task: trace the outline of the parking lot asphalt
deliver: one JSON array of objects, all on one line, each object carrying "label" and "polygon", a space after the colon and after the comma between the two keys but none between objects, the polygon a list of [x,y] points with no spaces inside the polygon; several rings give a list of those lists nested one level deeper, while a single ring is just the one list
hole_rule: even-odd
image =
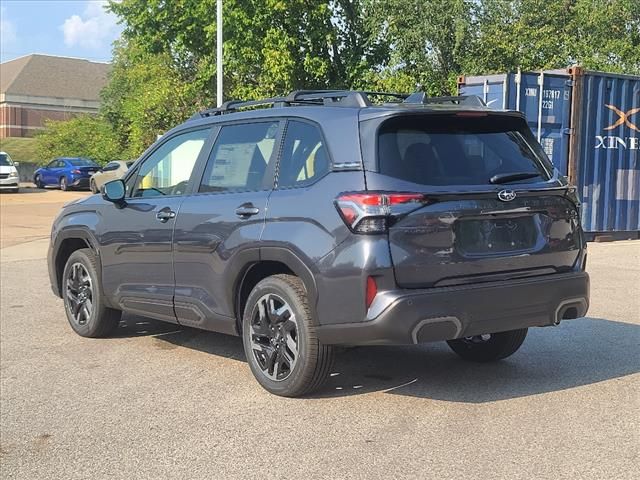
[{"label": "parking lot asphalt", "polygon": [[513,479],[640,479],[640,241],[590,244],[588,269],[592,279],[592,303],[588,318],[564,322],[558,327],[532,329],[519,353],[497,364],[466,364],[440,343],[409,347],[378,347],[347,349],[338,356],[332,376],[323,391],[304,399],[284,399],[268,394],[255,382],[246,363],[240,339],[126,315],[115,336],[105,339],[84,339],[74,334],[67,323],[61,301],[50,293],[45,263],[48,229],[56,210],[73,194],[50,191],[15,200],[1,194],[2,236],[0,318],[0,477],[4,479],[148,479],[318,478]]}]

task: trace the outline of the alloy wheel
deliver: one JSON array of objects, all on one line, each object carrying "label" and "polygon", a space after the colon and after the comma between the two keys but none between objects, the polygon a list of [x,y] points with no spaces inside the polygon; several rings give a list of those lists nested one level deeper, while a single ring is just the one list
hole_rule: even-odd
[{"label": "alloy wheel", "polygon": [[83,327],[90,319],[93,307],[93,292],[91,279],[85,266],[81,263],[77,262],[72,265],[69,271],[66,281],[66,289],[67,307],[75,323]]},{"label": "alloy wheel", "polygon": [[254,307],[251,318],[250,333],[251,350],[262,373],[268,378],[274,381],[282,381],[289,377],[295,366],[299,355],[298,332],[298,325],[294,312],[288,303],[278,295],[271,293],[263,296],[259,299]]}]

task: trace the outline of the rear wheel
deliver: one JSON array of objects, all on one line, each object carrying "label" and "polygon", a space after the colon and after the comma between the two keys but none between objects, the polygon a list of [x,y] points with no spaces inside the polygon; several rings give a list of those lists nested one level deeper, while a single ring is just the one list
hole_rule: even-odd
[{"label": "rear wheel", "polygon": [[461,357],[466,360],[478,362],[488,362],[503,359],[508,357],[517,351],[523,343],[527,334],[528,328],[491,334],[480,335],[453,340],[447,342],[450,348]]},{"label": "rear wheel", "polygon": [[67,191],[69,187],[68,188],[68,183],[66,177],[61,177],[59,181],[59,185],[61,190],[63,191]]},{"label": "rear wheel", "polygon": [[90,189],[93,194],[98,193],[98,190],[93,179],[91,179],[90,182]]},{"label": "rear wheel", "polygon": [[318,341],[314,324],[303,284],[296,276],[282,274],[269,277],[259,282],[250,294],[246,304],[243,320],[243,340],[246,357],[253,374],[257,380],[267,391],[280,396],[294,397],[306,394],[322,386],[329,374],[333,361],[333,351],[331,347],[322,344]]},{"label": "rear wheel", "polygon": [[105,337],[116,328],[121,318],[121,311],[107,307],[101,292],[97,260],[91,249],[81,249],[73,252],[67,261],[64,269],[61,288],[67,317],[71,326],[76,333],[84,337]]}]

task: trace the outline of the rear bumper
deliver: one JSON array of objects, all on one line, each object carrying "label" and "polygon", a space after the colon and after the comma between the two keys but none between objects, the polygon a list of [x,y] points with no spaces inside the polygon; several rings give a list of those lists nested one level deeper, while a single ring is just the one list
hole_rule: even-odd
[{"label": "rear bumper", "polygon": [[88,188],[90,184],[90,177],[73,177],[71,183],[70,181],[70,186],[71,186],[75,188]]},{"label": "rear bumper", "polygon": [[557,324],[560,320],[585,316],[589,305],[589,275],[585,272],[576,272],[505,282],[495,282],[468,286],[435,288],[422,290],[404,290],[381,293],[375,300],[365,321],[354,323],[317,326],[318,339],[323,343],[337,345],[360,345],[411,344],[438,341],[537,326],[547,326]]}]

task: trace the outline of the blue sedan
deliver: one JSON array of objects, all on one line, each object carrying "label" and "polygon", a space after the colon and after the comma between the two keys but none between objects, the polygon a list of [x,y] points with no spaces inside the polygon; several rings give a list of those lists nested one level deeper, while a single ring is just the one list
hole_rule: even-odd
[{"label": "blue sedan", "polygon": [[45,166],[38,169],[34,172],[34,182],[38,188],[44,188],[47,186],[57,186],[62,190],[67,190],[71,188],[89,188],[91,175],[101,170],[101,167],[90,159],[75,157],[61,157],[55,159]]}]

